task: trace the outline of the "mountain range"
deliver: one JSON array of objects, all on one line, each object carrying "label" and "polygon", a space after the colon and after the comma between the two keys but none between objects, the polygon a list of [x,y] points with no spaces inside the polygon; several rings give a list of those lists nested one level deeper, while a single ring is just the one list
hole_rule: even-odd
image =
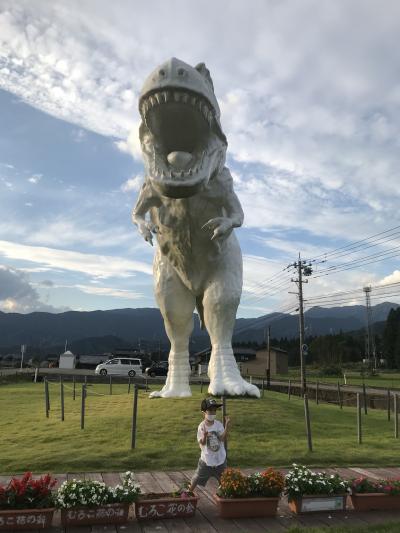
[{"label": "mountain range", "polygon": [[[140,344],[154,350],[161,346],[165,348],[168,343],[161,315],[157,308],[141,308],[135,309],[127,308],[113,310],[84,312],[72,311],[57,314],[41,312],[22,314],[0,312],[0,350],[2,354],[17,350],[21,343],[41,348],[45,351],[60,350],[68,340],[68,347],[73,347],[81,353],[92,353],[106,351],[111,351],[115,348],[129,346],[137,348]],[[353,331],[366,327],[366,310],[364,305],[325,308],[315,306],[305,312],[306,335],[316,336],[333,333]],[[261,343],[265,337],[265,327],[270,325],[272,339],[293,338],[298,336],[298,316],[281,313],[272,313],[256,318],[240,318],[236,320],[234,341],[238,342],[255,341]],[[194,314],[194,329],[191,339],[191,349],[197,351],[209,346],[208,334],[200,329],[198,317]],[[385,321],[391,308],[398,308],[399,304],[384,302],[372,307],[373,322]]]}]

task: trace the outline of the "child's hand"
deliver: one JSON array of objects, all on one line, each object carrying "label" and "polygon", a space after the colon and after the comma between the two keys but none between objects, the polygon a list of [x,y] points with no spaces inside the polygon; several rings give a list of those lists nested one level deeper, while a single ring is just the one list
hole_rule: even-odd
[{"label": "child's hand", "polygon": [[225,416],[225,427],[228,427],[230,424],[231,420],[229,416]]}]

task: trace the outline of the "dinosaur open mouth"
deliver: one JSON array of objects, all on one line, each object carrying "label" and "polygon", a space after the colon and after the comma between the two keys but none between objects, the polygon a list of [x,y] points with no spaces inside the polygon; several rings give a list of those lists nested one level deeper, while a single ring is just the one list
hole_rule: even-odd
[{"label": "dinosaur open mouth", "polygon": [[146,95],[140,103],[140,111],[144,122],[152,135],[152,156],[149,162],[150,177],[167,196],[171,196],[176,198],[190,196],[196,193],[210,176],[210,166],[207,155],[207,151],[214,114],[212,107],[206,99],[197,94],[182,90],[172,89],[164,89]]}]

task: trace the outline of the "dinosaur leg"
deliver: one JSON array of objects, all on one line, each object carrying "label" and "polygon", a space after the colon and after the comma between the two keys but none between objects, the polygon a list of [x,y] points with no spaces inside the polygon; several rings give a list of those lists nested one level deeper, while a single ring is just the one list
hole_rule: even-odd
[{"label": "dinosaur leg", "polygon": [[195,305],[195,298],[182,282],[168,261],[160,256],[156,256],[154,265],[155,283],[155,296],[164,320],[165,329],[171,344],[171,349],[169,355],[169,369],[164,387],[159,391],[152,392],[149,397],[181,397],[192,396],[189,384],[190,369],[188,348],[190,335],[193,328],[193,312]]},{"label": "dinosaur leg", "polygon": [[249,383],[242,378],[234,356],[231,343],[237,308],[240,300],[242,282],[241,277],[241,272],[235,272],[233,268],[231,271],[220,272],[206,290],[203,299],[205,324],[210,336],[212,348],[208,371],[210,382],[208,392],[214,395],[247,395],[261,397],[258,387]]}]

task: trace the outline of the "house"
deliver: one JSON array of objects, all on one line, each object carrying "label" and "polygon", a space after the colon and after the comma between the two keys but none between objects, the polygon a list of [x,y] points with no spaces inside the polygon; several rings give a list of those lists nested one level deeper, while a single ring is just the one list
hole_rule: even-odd
[{"label": "house", "polygon": [[[263,348],[257,350],[255,359],[241,364],[242,368],[242,374],[265,376],[267,372],[268,364],[268,348]],[[278,347],[271,347],[270,352],[270,374],[271,376],[288,374],[288,353]]]}]

